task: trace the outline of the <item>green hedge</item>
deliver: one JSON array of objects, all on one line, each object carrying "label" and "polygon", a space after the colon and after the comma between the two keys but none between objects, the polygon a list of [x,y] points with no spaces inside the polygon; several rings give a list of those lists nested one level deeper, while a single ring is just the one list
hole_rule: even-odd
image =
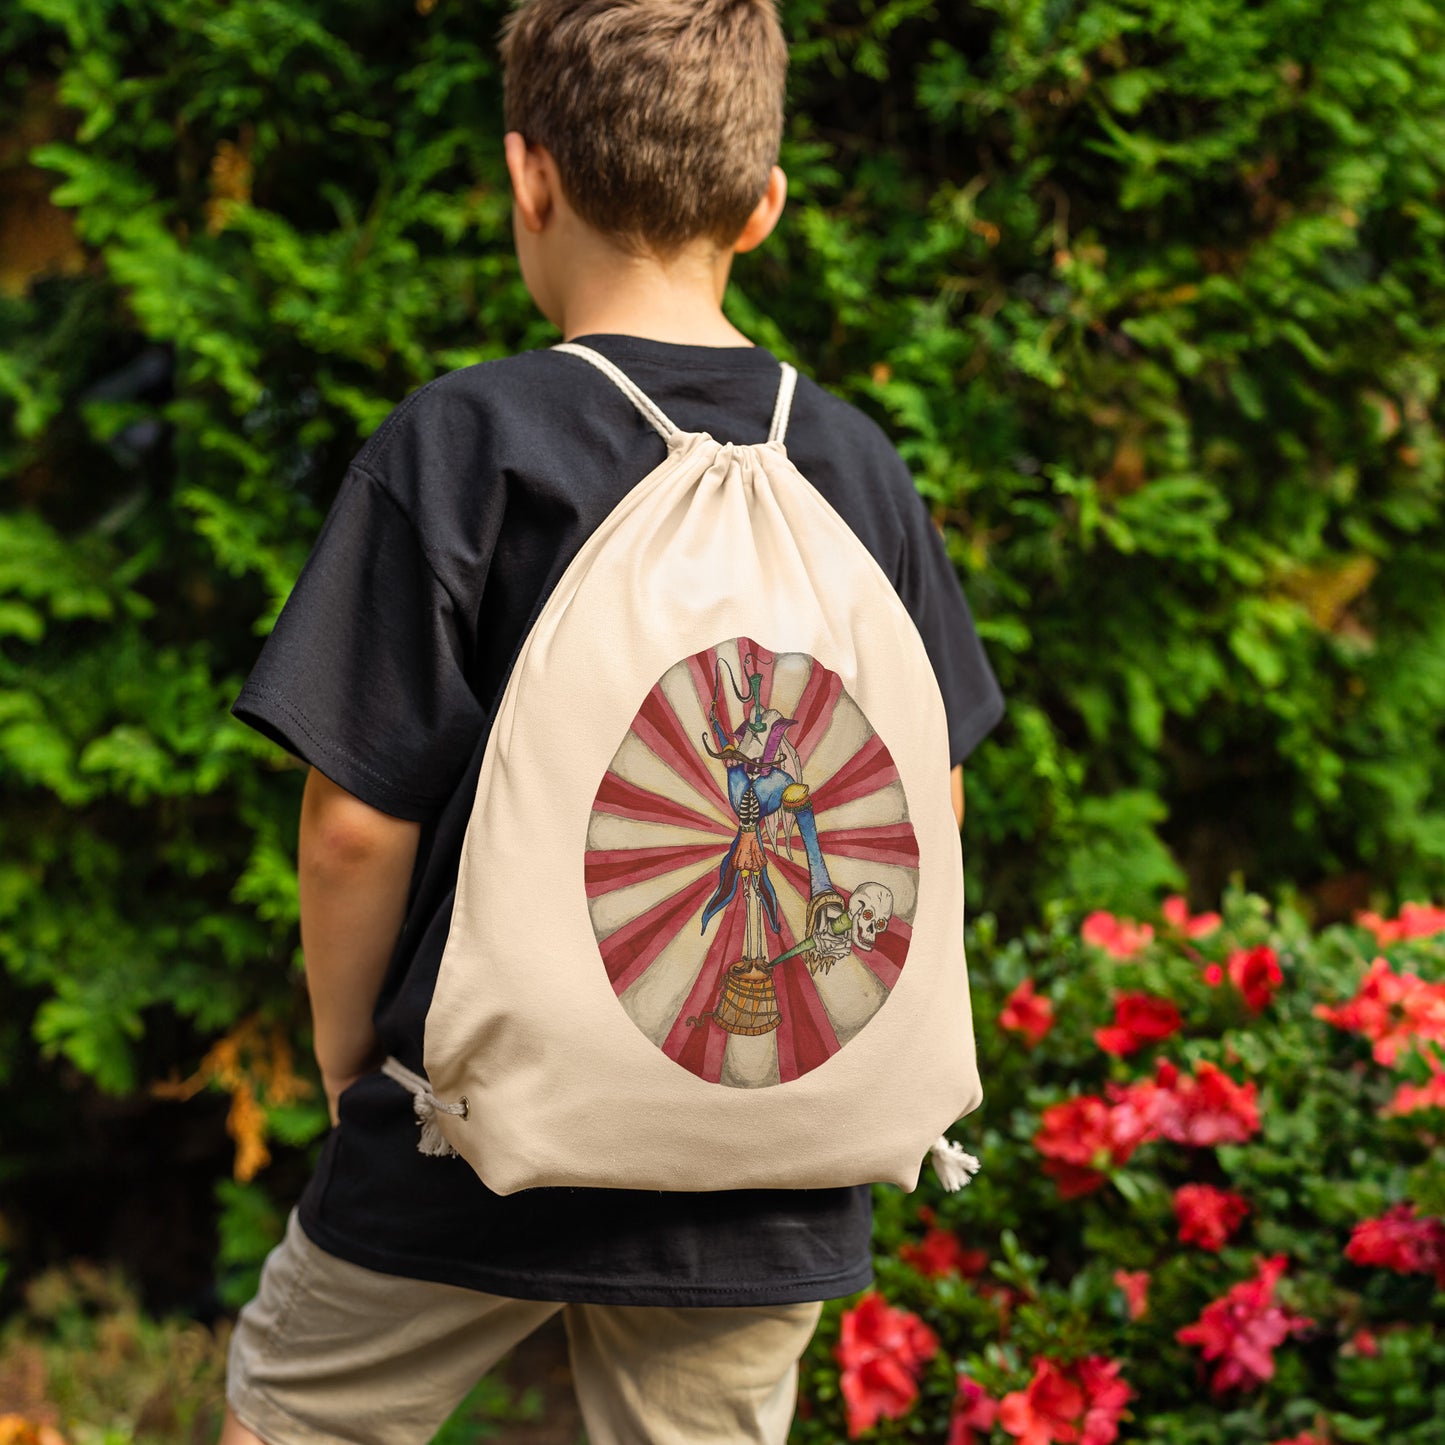
[{"label": "green hedge", "polygon": [[[1439,890],[1445,875],[1443,451],[1435,416],[1445,343],[1445,14],[1429,0],[1159,0],[791,1],[793,204],[778,236],[739,266],[729,308],[740,325],[882,419],[899,441],[947,534],[1010,701],[1010,717],[970,766],[970,900],[1020,921],[1046,900],[1115,907],[1187,882],[1203,897],[1238,870],[1255,886],[1316,885],[1327,910]],[[57,1097],[34,1083],[35,1058],[59,1058],[114,1093],[196,1066],[209,1042],[241,1018],[299,1024],[292,850],[300,774],[225,711],[303,559],[349,457],[403,395],[438,373],[554,339],[530,308],[511,257],[493,39],[503,4],[420,0],[412,7],[333,0],[17,0],[0,17],[4,246],[0,258],[0,479],[0,1086],[17,1130],[49,1128]],[[320,1126],[317,1106],[251,1087],[284,1137],[303,1142]]]}]

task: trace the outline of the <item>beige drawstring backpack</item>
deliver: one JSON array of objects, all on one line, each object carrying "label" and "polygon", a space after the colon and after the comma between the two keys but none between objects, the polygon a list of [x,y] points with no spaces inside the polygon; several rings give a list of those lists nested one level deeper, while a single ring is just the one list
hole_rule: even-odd
[{"label": "beige drawstring backpack", "polygon": [[382,1068],[414,1093],[422,1153],[462,1155],[494,1193],[566,1185],[673,1191],[831,1187],[890,1181],[912,1191],[929,1148],[944,1186],[960,1188],[980,1164],[941,1133],[981,1104],[963,938],[964,888],[943,700],[918,630],[887,577],[860,539],[790,462],[783,444],[797,373],[785,364],[768,441],[742,446],[679,430],[623,372],[595,351],[567,343],[554,348],[602,370],[667,442],[667,458],[621,500],[572,560],[525,638],[494,717],[461,855],[454,910],[424,1033],[424,1078],[390,1057]]}]

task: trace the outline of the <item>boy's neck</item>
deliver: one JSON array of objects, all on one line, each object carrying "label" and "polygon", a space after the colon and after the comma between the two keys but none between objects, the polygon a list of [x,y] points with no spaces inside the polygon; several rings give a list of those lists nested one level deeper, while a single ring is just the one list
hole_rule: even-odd
[{"label": "boy's neck", "polygon": [[598,236],[568,268],[568,279],[557,298],[557,315],[552,318],[563,331],[565,339],[594,334],[618,334],[669,343],[721,347],[745,347],[754,344],[726,319],[721,306],[733,255],[707,242],[693,243],[669,261],[624,253]]}]

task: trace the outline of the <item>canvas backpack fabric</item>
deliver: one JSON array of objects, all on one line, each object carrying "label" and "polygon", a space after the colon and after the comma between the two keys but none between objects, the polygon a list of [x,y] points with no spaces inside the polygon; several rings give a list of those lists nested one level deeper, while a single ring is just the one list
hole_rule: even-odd
[{"label": "canvas backpack fabric", "polygon": [[946,1187],[959,1188],[980,1165],[943,1132],[981,1104],[963,938],[964,889],[943,700],[916,625],[867,547],[789,461],[784,441],[797,373],[784,364],[768,441],[741,446],[682,431],[613,363],[585,346],[554,348],[607,374],[667,444],[665,460],[629,492],[575,555],[528,630],[492,721],[460,861],[453,913],[423,1036],[424,1077],[389,1057],[382,1069],[414,1094],[422,1153],[460,1154],[494,1193],[562,1186],[682,1191],[833,1187],[888,1181],[913,1190],[929,1150]]}]

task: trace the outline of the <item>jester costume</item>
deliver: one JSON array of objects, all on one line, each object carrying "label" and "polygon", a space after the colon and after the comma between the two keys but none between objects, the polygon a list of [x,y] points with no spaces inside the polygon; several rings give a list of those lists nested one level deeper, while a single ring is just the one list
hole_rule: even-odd
[{"label": "jester costume", "polygon": [[[726,766],[729,802],[739,821],[738,833],[719,866],[718,885],[702,912],[702,930],[743,888],[749,907],[743,957],[759,967],[769,967],[763,923],[779,934],[778,902],[759,833],[772,820],[770,831],[776,840],[779,816],[791,852],[791,827],[795,822],[809,862],[810,892],[804,936],[813,936],[822,909],[835,921],[847,906],[834,887],[819,844],[810,791],[801,780],[801,760],[785,734],[798,720],[784,717],[775,709],[765,709],[761,702],[761,676],[750,653],[743,659],[749,686],[746,694],[733,685],[735,694],[745,705],[743,721],[729,734],[719,718],[723,661],[718,661],[708,723],[716,749],[704,738],[704,749]],[[814,969],[822,954],[815,954],[808,962]],[[802,951],[802,944],[784,956]]]}]

